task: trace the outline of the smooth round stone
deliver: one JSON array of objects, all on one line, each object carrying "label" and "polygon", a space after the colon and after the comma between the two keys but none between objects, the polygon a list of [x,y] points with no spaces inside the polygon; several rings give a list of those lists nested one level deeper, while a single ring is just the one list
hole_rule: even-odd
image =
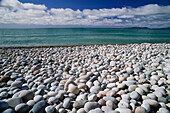
[{"label": "smooth round stone", "polygon": [[36,94],[34,95],[44,95],[45,93],[44,89],[40,89],[34,93]]},{"label": "smooth round stone", "polygon": [[85,113],[87,112],[83,109],[85,108],[81,108],[76,112],[79,113]]},{"label": "smooth round stone", "polygon": [[116,84],[114,83],[109,83],[107,86],[107,88],[112,88],[116,86]]},{"label": "smooth round stone", "polygon": [[170,113],[170,111],[168,109],[164,108],[160,108],[159,111],[159,113]]},{"label": "smooth round stone", "polygon": [[44,84],[46,84],[54,82],[55,79],[52,77],[49,78],[44,81]]},{"label": "smooth round stone", "polygon": [[130,97],[133,99],[137,100],[141,97],[140,96],[136,91],[134,91],[130,93]]},{"label": "smooth round stone", "polygon": [[33,108],[28,112],[31,113],[44,113],[46,105],[46,103],[43,99],[42,101],[40,101],[33,106]]},{"label": "smooth round stone", "polygon": [[0,93],[0,97],[4,98],[8,97],[8,92],[6,91],[4,91]]},{"label": "smooth round stone", "polygon": [[127,100],[122,100],[118,103],[118,107],[121,108],[129,108],[130,106]]},{"label": "smooth round stone", "polygon": [[26,102],[33,99],[34,95],[32,91],[27,90],[23,90],[19,95],[20,98],[22,98],[23,102]]},{"label": "smooth round stone", "polygon": [[145,93],[143,89],[138,87],[138,88],[135,89],[135,91],[139,93],[141,95],[143,95]]},{"label": "smooth round stone", "polygon": [[104,99],[100,99],[98,102],[99,105],[104,106],[106,105],[106,101]]},{"label": "smooth round stone", "polygon": [[152,93],[146,95],[148,96],[148,97],[154,100],[156,100],[156,95]]},{"label": "smooth round stone", "polygon": [[104,96],[103,99],[107,102],[109,100],[114,101],[112,102],[116,102],[116,99],[113,97]]},{"label": "smooth round stone", "polygon": [[116,95],[116,91],[115,90],[111,90],[107,92],[106,95],[106,96],[110,96],[111,97]]},{"label": "smooth round stone", "polygon": [[101,87],[99,86],[93,86],[90,88],[90,92],[93,93],[99,93],[97,92],[101,91]]},{"label": "smooth round stone", "polygon": [[23,102],[21,98],[17,97],[13,98],[11,98],[7,100],[7,104],[8,103],[10,107],[14,108],[19,104]]},{"label": "smooth round stone", "polygon": [[124,84],[126,84],[126,86],[135,85],[136,83],[136,81],[134,80],[129,80],[127,81],[123,81]]},{"label": "smooth round stone", "polygon": [[78,100],[80,101],[75,101],[73,105],[74,108],[78,109],[84,107],[84,106],[86,102],[86,100]]},{"label": "smooth round stone", "polygon": [[71,99],[69,98],[65,98],[63,104],[64,109],[65,108],[69,108],[69,107],[71,103]]},{"label": "smooth round stone", "polygon": [[83,100],[88,100],[87,95],[85,94],[81,94],[77,96],[76,101]]},{"label": "smooth round stone", "polygon": [[115,66],[116,64],[116,62],[115,61],[111,61],[110,64],[110,66]]},{"label": "smooth round stone", "polygon": [[10,105],[6,102],[2,100],[0,100],[0,111],[2,111],[8,108],[9,106]]},{"label": "smooth round stone", "polygon": [[1,84],[3,82],[7,82],[11,79],[10,78],[9,76],[1,76],[0,80]]},{"label": "smooth round stone", "polygon": [[97,95],[95,94],[93,94],[89,96],[88,99],[89,101],[93,101],[97,100]]},{"label": "smooth round stone", "polygon": [[115,111],[117,111],[121,113],[132,113],[132,111],[130,109],[126,108],[116,108]]},{"label": "smooth round stone", "polygon": [[130,95],[128,94],[125,94],[121,95],[121,98],[124,100],[129,100],[130,99]]},{"label": "smooth round stone", "polygon": [[97,108],[95,109],[91,110],[87,113],[103,113],[101,109],[99,108]]},{"label": "smooth round stone", "polygon": [[148,113],[151,109],[150,105],[148,103],[144,102],[143,103],[141,106],[141,107],[145,108],[145,109]]},{"label": "smooth round stone", "polygon": [[161,92],[157,91],[154,92],[154,93],[157,98],[164,96],[163,95]]},{"label": "smooth round stone", "polygon": [[106,106],[102,106],[101,110],[102,108],[102,111],[106,112],[114,110],[110,107]]},{"label": "smooth round stone", "polygon": [[118,85],[119,90],[120,89],[124,89],[126,86],[126,84],[124,83],[122,83]]},{"label": "smooth round stone", "polygon": [[49,105],[50,104],[54,104],[58,102],[60,100],[56,97],[50,97],[48,100]]},{"label": "smooth round stone", "polygon": [[150,104],[149,105],[153,107],[157,107],[158,106],[158,102],[154,100],[150,99],[147,99],[142,102],[146,103]]},{"label": "smooth round stone", "polygon": [[135,113],[147,113],[147,110],[146,112],[145,108],[141,107],[137,107],[135,110]]},{"label": "smooth round stone", "polygon": [[116,106],[113,101],[109,100],[106,102],[106,106],[107,106],[114,109],[116,108]]},{"label": "smooth round stone", "polygon": [[15,107],[15,111],[18,113],[25,113],[29,111],[29,106],[27,104],[23,103],[20,104],[19,104]]},{"label": "smooth round stone", "polygon": [[59,113],[65,113],[67,111],[63,108],[60,108],[59,111]]},{"label": "smooth round stone", "polygon": [[68,92],[70,92],[77,95],[79,92],[79,91],[78,87],[72,84],[69,84],[68,88]]},{"label": "smooth round stone", "polygon": [[27,103],[27,105],[31,107],[35,105],[35,101],[33,100],[29,100]]},{"label": "smooth round stone", "polygon": [[14,81],[11,85],[11,87],[14,87],[21,88],[23,83],[22,81]]},{"label": "smooth round stone", "polygon": [[126,70],[128,72],[133,72],[133,68],[127,67]]},{"label": "smooth round stone", "polygon": [[46,113],[53,113],[55,110],[54,106],[47,106],[45,109]]},{"label": "smooth round stone", "polygon": [[15,113],[15,111],[13,109],[9,108],[5,110],[1,113]]},{"label": "smooth round stone", "polygon": [[44,99],[43,96],[39,95],[36,95],[33,100],[37,103],[38,102]]},{"label": "smooth round stone", "polygon": [[159,97],[158,99],[158,103],[159,102],[167,103],[167,99],[164,97]]},{"label": "smooth round stone", "polygon": [[91,110],[99,107],[99,104],[96,102],[87,102],[84,106],[85,111],[88,112]]},{"label": "smooth round stone", "polygon": [[137,87],[137,85],[130,85],[128,89],[129,92],[135,91],[135,90]]}]

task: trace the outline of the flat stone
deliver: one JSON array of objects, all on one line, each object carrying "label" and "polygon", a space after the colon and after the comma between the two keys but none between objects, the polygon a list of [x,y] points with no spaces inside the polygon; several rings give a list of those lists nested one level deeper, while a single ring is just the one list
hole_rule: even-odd
[{"label": "flat stone", "polygon": [[119,111],[121,113],[132,113],[132,111],[130,109],[126,108],[116,108],[115,111]]},{"label": "flat stone", "polygon": [[158,106],[158,102],[154,100],[150,99],[147,99],[142,102],[148,103],[150,106],[154,107],[157,107]]},{"label": "flat stone", "polygon": [[69,108],[69,107],[71,103],[71,99],[69,98],[65,98],[63,104],[64,109],[65,108]]},{"label": "flat stone", "polygon": [[101,91],[101,87],[99,86],[93,86],[90,88],[90,92],[93,93],[99,93],[97,92]]},{"label": "flat stone", "polygon": [[43,100],[41,101],[40,101],[34,105],[32,109],[31,109],[29,113],[44,113],[46,105],[47,105],[45,101]]},{"label": "flat stone", "polygon": [[137,87],[137,85],[130,85],[128,88],[129,93],[130,92],[135,91],[135,90]]},{"label": "flat stone", "polygon": [[0,100],[0,111],[2,111],[8,108],[9,106],[10,105],[6,102],[2,100]]},{"label": "flat stone", "polygon": [[27,90],[23,90],[19,95],[20,98],[22,98],[23,102],[26,102],[33,99],[34,95],[32,91]]},{"label": "flat stone", "polygon": [[75,101],[73,105],[73,107],[77,109],[82,108],[83,108],[86,102],[86,100],[78,100],[80,101]]},{"label": "flat stone", "polygon": [[135,91],[134,91],[130,93],[130,97],[133,99],[138,100],[140,97],[139,93],[138,93]]},{"label": "flat stone", "polygon": [[21,98],[17,97],[13,98],[11,98],[7,100],[8,103],[10,107],[15,108],[17,105],[22,103],[23,102]]},{"label": "flat stone", "polygon": [[34,98],[34,100],[36,103],[44,99],[43,96],[39,95],[36,95]]},{"label": "flat stone", "polygon": [[45,109],[46,113],[54,113],[55,109],[54,106],[47,106]]},{"label": "flat stone", "polygon": [[27,113],[29,110],[29,106],[27,104],[23,103],[20,104],[19,104],[15,107],[15,111],[18,113]]},{"label": "flat stone", "polygon": [[14,87],[21,88],[23,83],[22,81],[14,81],[11,85],[11,87]]},{"label": "flat stone", "polygon": [[88,112],[93,109],[95,109],[99,107],[99,104],[96,102],[87,102],[84,106],[85,111]]},{"label": "flat stone", "polygon": [[13,109],[9,108],[5,110],[1,113],[15,113],[15,111]]},{"label": "flat stone", "polygon": [[145,108],[141,107],[137,107],[135,110],[135,113],[147,113],[147,110],[146,112]]}]

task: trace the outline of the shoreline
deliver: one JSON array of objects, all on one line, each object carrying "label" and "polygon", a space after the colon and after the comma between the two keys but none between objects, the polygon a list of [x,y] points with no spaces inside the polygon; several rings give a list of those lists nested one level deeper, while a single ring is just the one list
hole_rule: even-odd
[{"label": "shoreline", "polygon": [[89,46],[100,46],[115,45],[128,45],[139,44],[137,45],[144,44],[170,44],[170,43],[166,42],[165,43],[159,42],[161,43],[134,43],[120,44],[92,44],[78,45],[61,45],[47,46],[17,46],[13,47],[15,46],[9,47],[11,46],[7,47],[0,47],[0,49],[18,49],[27,48],[25,49],[34,48],[51,48],[66,47],[77,47],[86,46],[84,47]]}]

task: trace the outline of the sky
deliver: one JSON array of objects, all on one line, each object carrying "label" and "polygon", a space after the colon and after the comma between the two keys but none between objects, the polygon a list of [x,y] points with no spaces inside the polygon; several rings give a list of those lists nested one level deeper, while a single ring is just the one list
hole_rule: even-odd
[{"label": "sky", "polygon": [[170,0],[0,0],[0,28],[11,27],[41,27],[101,27],[117,28],[132,27],[140,27],[157,28],[161,28],[170,27]]}]

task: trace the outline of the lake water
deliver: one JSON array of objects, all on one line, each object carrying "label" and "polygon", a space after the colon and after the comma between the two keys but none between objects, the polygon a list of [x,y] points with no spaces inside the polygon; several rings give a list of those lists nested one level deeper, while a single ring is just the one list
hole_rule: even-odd
[{"label": "lake water", "polygon": [[170,29],[138,29],[134,28],[128,29],[114,29],[106,28],[102,29],[88,28],[42,28],[40,29],[0,29],[0,47],[23,47],[40,46],[52,46],[79,45],[100,44],[118,44],[137,43],[170,43]]}]

